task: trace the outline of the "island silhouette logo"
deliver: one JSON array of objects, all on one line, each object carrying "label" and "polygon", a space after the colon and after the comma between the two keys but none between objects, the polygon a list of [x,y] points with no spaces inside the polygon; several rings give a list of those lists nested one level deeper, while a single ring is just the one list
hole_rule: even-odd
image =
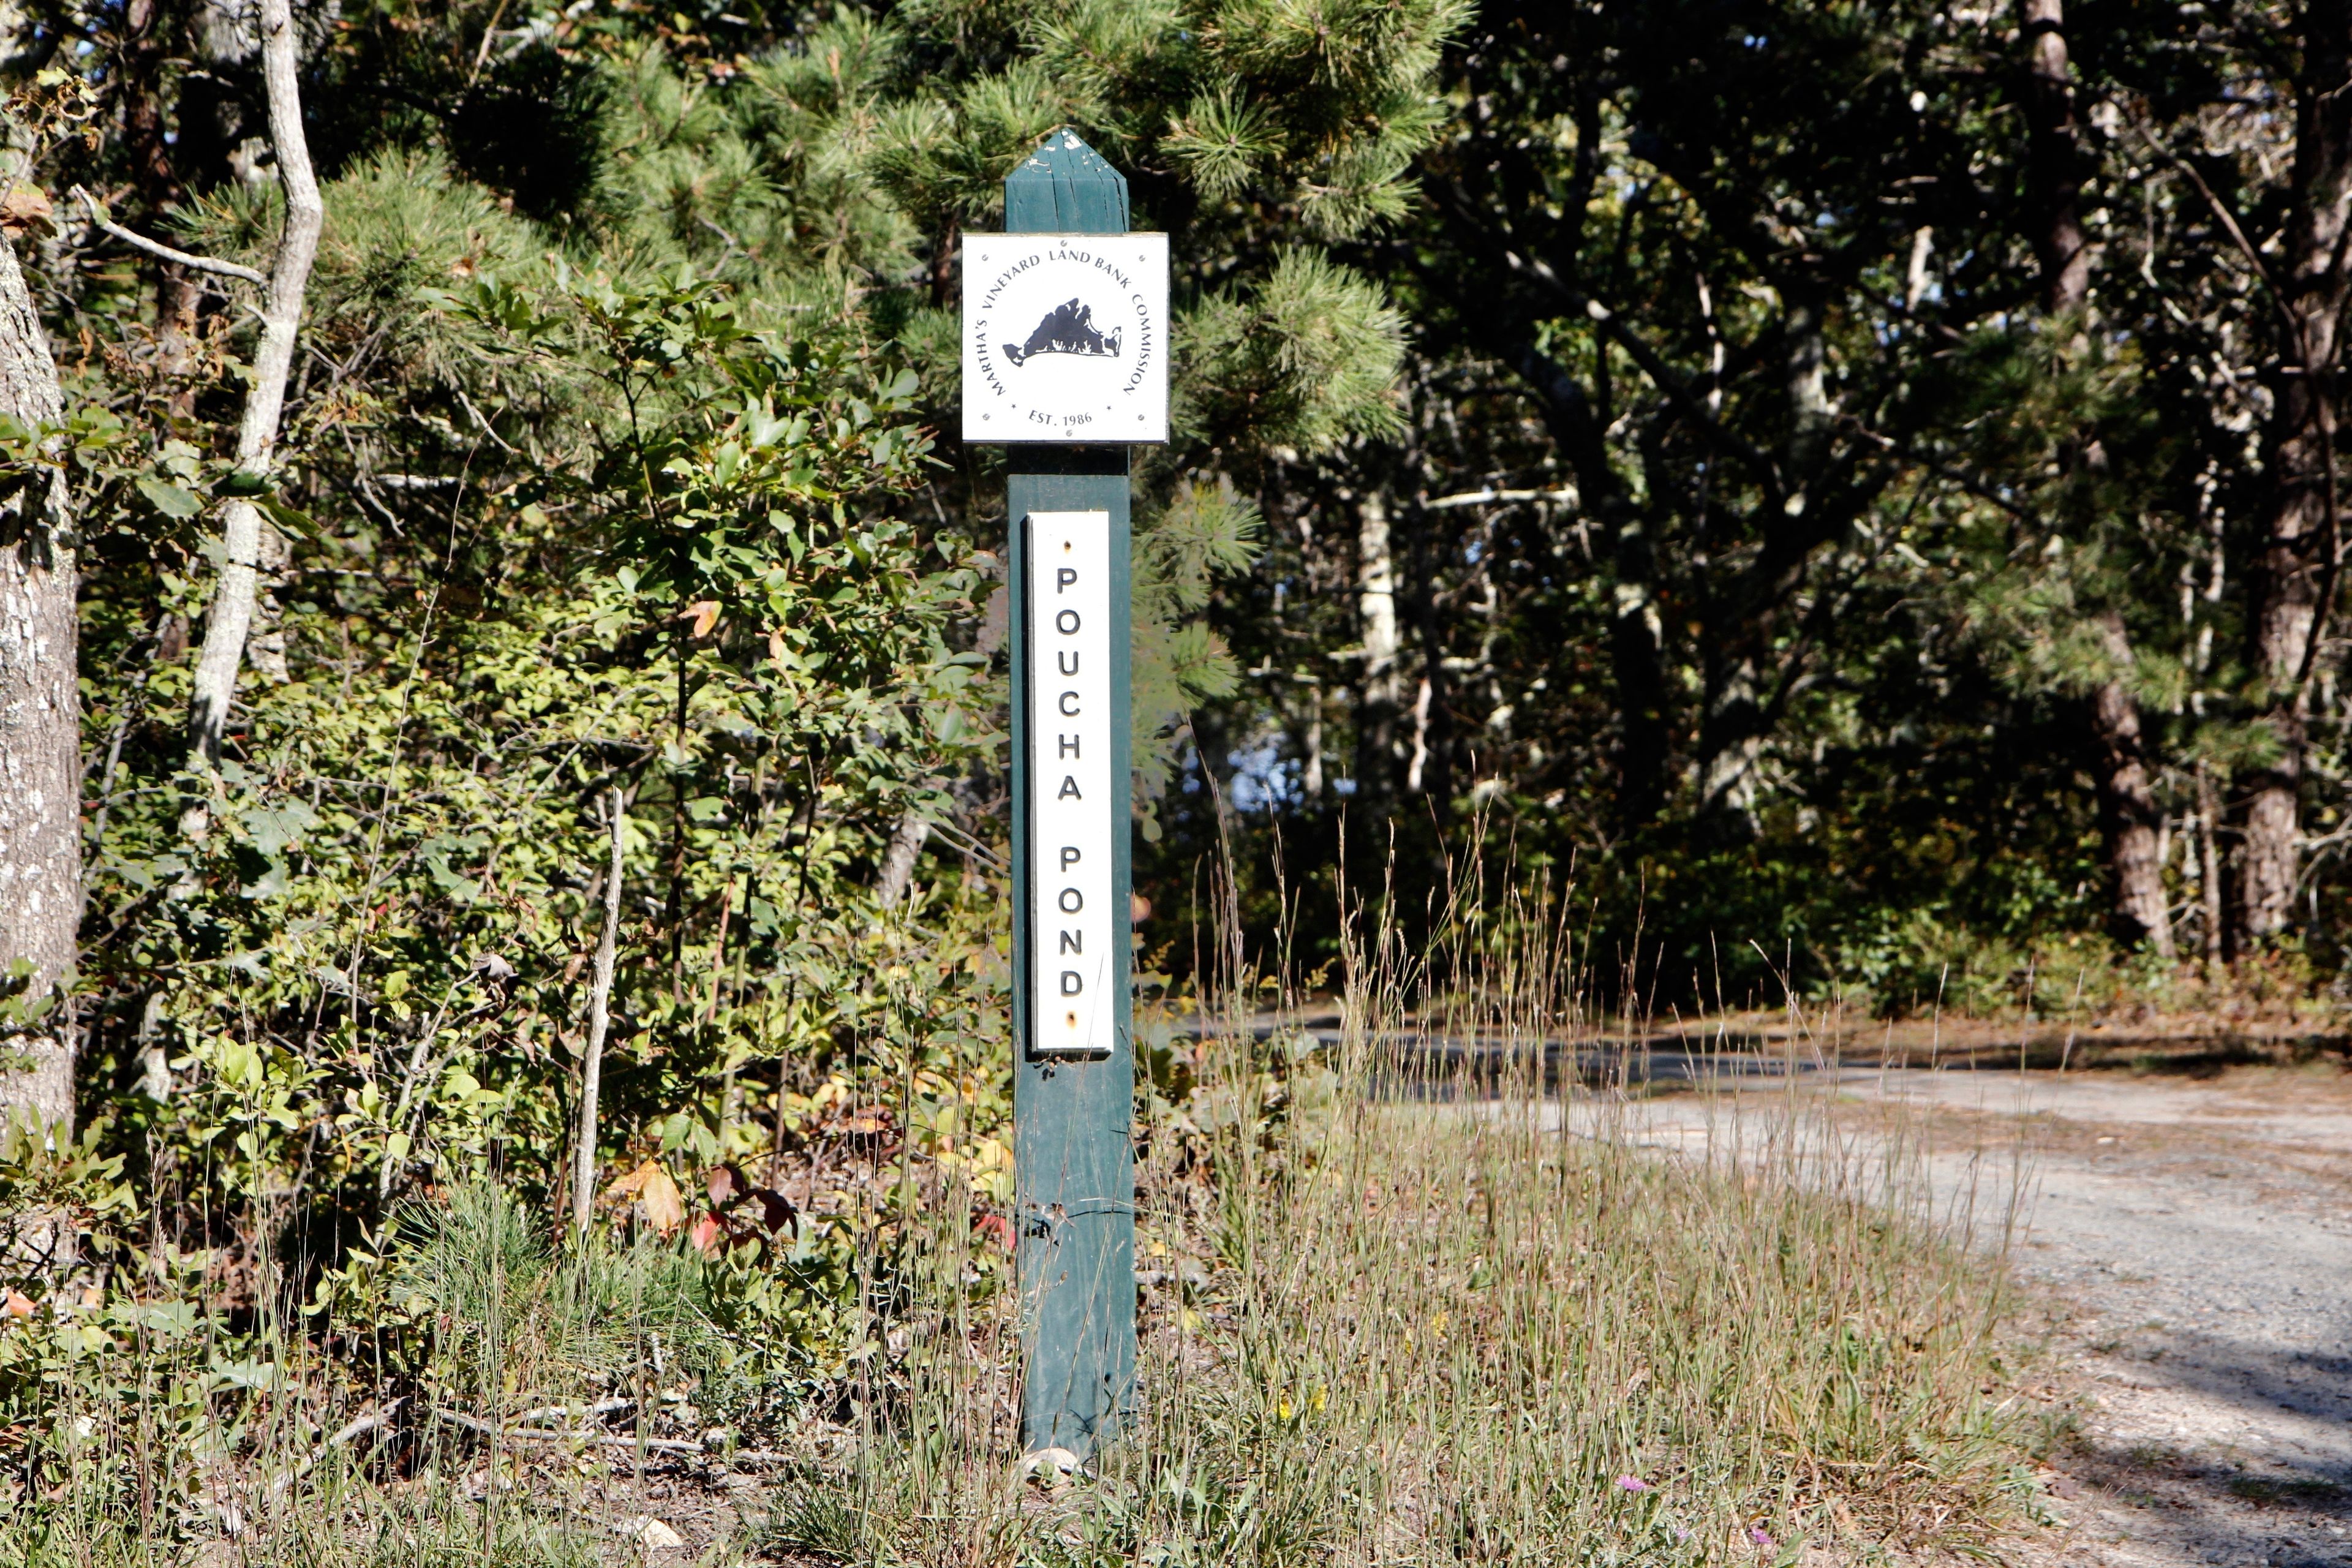
[{"label": "island silhouette logo", "polygon": [[1116,329],[1106,335],[1096,329],[1091,318],[1091,308],[1074,297],[1046,314],[1024,344],[1004,343],[1001,346],[1009,363],[1017,367],[1032,357],[1047,354],[1067,354],[1084,357],[1117,358],[1120,353],[1122,332]]}]

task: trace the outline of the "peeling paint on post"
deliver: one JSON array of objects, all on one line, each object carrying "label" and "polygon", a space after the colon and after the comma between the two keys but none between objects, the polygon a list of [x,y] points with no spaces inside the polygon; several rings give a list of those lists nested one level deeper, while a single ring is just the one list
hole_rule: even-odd
[{"label": "peeling paint on post", "polygon": [[967,236],[964,255],[964,439],[1012,444],[1008,495],[1013,723],[1013,1006],[1017,1258],[1024,1349],[1023,1449],[1087,1456],[1134,1413],[1136,1396],[1130,943],[1129,445],[1167,439],[1166,237],[1129,234],[1127,181],[1066,129],[1050,137],[1005,180],[1006,234]]}]

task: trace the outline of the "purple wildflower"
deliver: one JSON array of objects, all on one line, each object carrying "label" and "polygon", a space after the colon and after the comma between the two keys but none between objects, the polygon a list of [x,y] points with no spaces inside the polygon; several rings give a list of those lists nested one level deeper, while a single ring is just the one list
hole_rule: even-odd
[{"label": "purple wildflower", "polygon": [[1639,1477],[1632,1475],[1624,1475],[1617,1478],[1616,1484],[1622,1489],[1631,1492],[1642,1492],[1651,1489],[1649,1484]]}]

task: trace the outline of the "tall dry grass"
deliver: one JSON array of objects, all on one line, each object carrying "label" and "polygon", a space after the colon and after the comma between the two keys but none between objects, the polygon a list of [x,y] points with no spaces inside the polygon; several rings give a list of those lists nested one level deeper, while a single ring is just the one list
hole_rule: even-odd
[{"label": "tall dry grass", "polygon": [[[1857,1558],[1932,1548],[1980,1552],[2014,1521],[2031,1489],[2023,1461],[2040,1433],[2001,1394],[2010,1296],[2002,1253],[2017,1193],[2014,1173],[1979,1191],[1938,1191],[1919,1128],[1883,1118],[1847,1125],[1830,1092],[1786,1071],[1773,1094],[1718,1094],[1699,1065],[1708,1136],[1671,1152],[1643,1145],[1634,1051],[1612,1048],[1578,982],[1587,972],[1557,905],[1508,900],[1489,919],[1467,898],[1418,952],[1383,928],[1348,948],[1329,1008],[1269,985],[1241,950],[1229,908],[1217,952],[1202,955],[1213,1007],[1157,1019],[1157,1032],[1196,1086],[1142,1131],[1142,1416],[1075,1477],[1014,1467],[1015,1368],[969,1348],[1013,1342],[1005,1302],[982,1333],[951,1308],[907,1393],[824,1483],[788,1497],[755,1541],[773,1551],[846,1561],[997,1563],[1788,1563],[1809,1543]],[[1337,1021],[1317,1031],[1294,1021],[1322,1011]]]},{"label": "tall dry grass", "polygon": [[[2000,1246],[2013,1191],[1986,1194],[1984,1225],[1958,1222],[1914,1128],[1844,1123],[1832,1099],[1788,1074],[1779,1093],[1707,1095],[1707,1136],[1687,1147],[1648,1147],[1633,1047],[1615,1048],[1580,984],[1589,970],[1557,902],[1464,898],[1418,948],[1376,925],[1346,946],[1328,1004],[1285,989],[1281,954],[1263,965],[1244,951],[1229,903],[1200,963],[1201,994],[1147,1013],[1139,1031],[1154,1088],[1139,1097],[1140,1416],[1076,1475],[1019,1462],[1013,1293],[976,1284],[972,1196],[940,1172],[916,1229],[873,1237],[897,1293],[872,1297],[871,1357],[800,1429],[793,1461],[732,1488],[647,1479],[644,1466],[439,1427],[422,1473],[394,1484],[354,1446],[323,1457],[262,1453],[232,1485],[236,1530],[167,1540],[131,1526],[116,1499],[141,1428],[92,1423],[87,1490],[0,1524],[0,1554],[37,1563],[566,1563],[635,1559],[632,1521],[697,1491],[709,1538],[701,1561],[999,1565],[1657,1563],[1788,1564],[1810,1546],[1843,1558],[1986,1548],[2016,1517],[2035,1429],[2003,1396],[2009,1295]],[[619,1340],[677,1321],[565,1321],[551,1295],[522,1312],[488,1311],[450,1375],[494,1389],[577,1358],[583,1397]],[[514,1291],[534,1264],[496,1215],[444,1232],[419,1264]],[[645,1300],[626,1258],[586,1264],[614,1301]]]}]

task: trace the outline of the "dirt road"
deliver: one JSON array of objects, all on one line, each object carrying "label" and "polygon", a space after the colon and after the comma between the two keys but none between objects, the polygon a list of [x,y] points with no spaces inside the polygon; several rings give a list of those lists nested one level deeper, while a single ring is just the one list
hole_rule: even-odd
[{"label": "dirt road", "polygon": [[[2352,1074],[2332,1060],[2301,1068],[2235,1068],[2204,1079],[2132,1072],[1849,1070],[1822,1073],[1844,1105],[1867,1116],[1900,1106],[1906,1125],[1927,1131],[1927,1168],[1938,1202],[1956,1212],[1973,1205],[1979,1232],[2012,1192],[2026,1198],[2011,1251],[2019,1273],[2045,1289],[2058,1323],[2054,1352],[2087,1392],[2080,1429],[2048,1479],[2053,1526],[2019,1544],[2021,1556],[2070,1568],[2171,1568],[2188,1564],[2352,1568]],[[1625,1134],[1684,1151],[1723,1131],[1723,1105],[1692,1094],[1671,1094],[1625,1106]],[[1750,1084],[1735,1100],[1779,1091]]]}]

